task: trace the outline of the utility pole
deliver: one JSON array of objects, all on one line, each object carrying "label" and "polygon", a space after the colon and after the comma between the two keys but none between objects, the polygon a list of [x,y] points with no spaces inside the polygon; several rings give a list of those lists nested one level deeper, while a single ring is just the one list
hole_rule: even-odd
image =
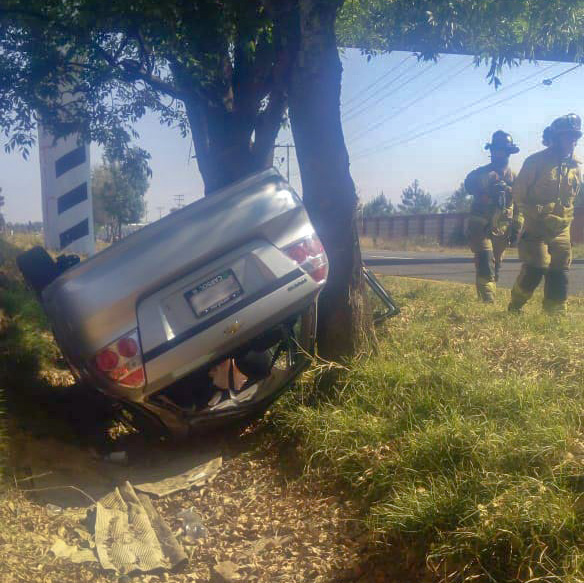
[{"label": "utility pole", "polygon": [[287,171],[286,173],[288,183],[290,180],[290,150],[291,148],[295,148],[295,145],[291,144],[277,144],[273,147],[276,148],[285,148],[286,150]]},{"label": "utility pole", "polygon": [[173,197],[175,202],[176,208],[182,208],[184,205],[184,194],[178,194]]},{"label": "utility pole", "polygon": [[159,221],[162,217],[162,213],[164,209],[164,207],[162,206],[157,206],[156,208],[159,212]]}]

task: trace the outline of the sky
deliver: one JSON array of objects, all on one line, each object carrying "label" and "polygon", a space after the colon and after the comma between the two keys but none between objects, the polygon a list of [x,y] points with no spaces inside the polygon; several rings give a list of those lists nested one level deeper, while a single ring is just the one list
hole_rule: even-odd
[{"label": "sky", "polygon": [[[483,149],[493,132],[500,129],[510,132],[521,151],[511,158],[511,166],[518,171],[526,156],[541,149],[541,132],[555,117],[572,112],[584,115],[581,104],[584,93],[584,67],[575,68],[567,63],[525,63],[511,69],[505,69],[501,75],[502,85],[497,91],[487,82],[485,65],[476,69],[470,56],[445,55],[435,63],[421,63],[408,53],[398,52],[375,57],[369,61],[355,49],[342,52],[343,69],[342,98],[343,126],[351,163],[351,172],[361,199],[364,203],[382,191],[395,203],[399,201],[402,190],[415,179],[438,200],[443,200],[456,189],[467,173],[475,167],[488,162],[488,153]],[[191,139],[182,139],[178,130],[161,126],[154,115],[147,115],[135,126],[140,136],[138,144],[150,152],[153,175],[146,196],[149,222],[167,213],[174,205],[176,195],[183,195],[186,204],[202,196],[203,186],[193,155]],[[9,222],[37,221],[42,219],[39,163],[36,148],[27,162],[18,153],[6,154],[0,147],[0,182],[6,202],[4,213]],[[301,193],[299,173],[293,149],[291,149],[291,183]],[[278,149],[276,164],[286,174],[285,149]],[[289,130],[283,130],[276,141],[280,144],[294,143]],[[101,163],[101,150],[92,144],[92,165]],[[579,144],[578,153],[584,159],[584,144]],[[545,79],[554,79],[550,84],[541,83]]]}]

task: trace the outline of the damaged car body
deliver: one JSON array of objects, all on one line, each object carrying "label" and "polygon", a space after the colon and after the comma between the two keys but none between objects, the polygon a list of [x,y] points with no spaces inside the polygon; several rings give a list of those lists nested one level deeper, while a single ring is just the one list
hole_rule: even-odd
[{"label": "damaged car body", "polygon": [[327,257],[298,195],[274,169],[256,174],[170,214],[81,263],[61,259],[61,268],[39,247],[20,256],[18,262],[26,281],[35,289],[52,326],[55,338],[76,377],[112,397],[137,424],[156,426],[160,432],[183,437],[193,428],[208,428],[231,419],[252,417],[264,411],[297,377],[306,366],[314,350],[317,298],[329,274]]}]

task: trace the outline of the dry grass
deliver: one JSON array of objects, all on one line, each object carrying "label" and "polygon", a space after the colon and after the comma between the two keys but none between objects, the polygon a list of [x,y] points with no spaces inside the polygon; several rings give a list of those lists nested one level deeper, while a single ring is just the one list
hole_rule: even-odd
[{"label": "dry grass", "polygon": [[457,254],[464,254],[469,253],[468,247],[458,246],[442,246],[437,240],[426,237],[414,237],[406,239],[387,239],[361,236],[359,241],[363,250],[376,249],[396,251],[439,252]]}]

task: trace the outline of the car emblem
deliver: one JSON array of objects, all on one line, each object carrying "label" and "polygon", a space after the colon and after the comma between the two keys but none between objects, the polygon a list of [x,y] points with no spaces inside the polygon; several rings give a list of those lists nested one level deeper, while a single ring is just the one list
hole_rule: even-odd
[{"label": "car emblem", "polygon": [[224,334],[227,335],[233,335],[235,334],[241,329],[242,325],[239,321],[235,321],[235,322],[224,330]]}]

